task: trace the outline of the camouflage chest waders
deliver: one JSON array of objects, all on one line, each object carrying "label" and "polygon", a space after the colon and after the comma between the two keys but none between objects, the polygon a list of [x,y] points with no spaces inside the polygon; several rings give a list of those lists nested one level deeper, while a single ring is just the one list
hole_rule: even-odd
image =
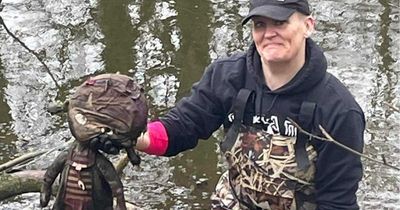
[{"label": "camouflage chest waders", "polygon": [[[262,129],[242,124],[244,114],[247,102],[250,100],[251,91],[242,88],[237,97],[237,101],[233,107],[235,117],[232,125],[226,134],[225,138],[221,145],[221,150],[223,151],[228,163],[229,169],[221,177],[212,196],[212,209],[260,209],[283,210],[312,210],[316,208],[315,202],[313,198],[314,189],[313,182],[315,170],[314,164],[317,154],[312,145],[308,144],[307,140],[294,137],[272,134]],[[303,102],[301,112],[306,113],[313,110],[316,107],[309,108],[308,104]]]}]

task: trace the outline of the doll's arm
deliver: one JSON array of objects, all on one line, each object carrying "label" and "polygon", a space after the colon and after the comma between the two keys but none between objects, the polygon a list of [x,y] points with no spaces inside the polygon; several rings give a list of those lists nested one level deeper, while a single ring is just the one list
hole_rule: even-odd
[{"label": "doll's arm", "polygon": [[41,187],[40,198],[40,205],[43,207],[47,206],[50,199],[51,191],[52,184],[53,184],[55,179],[57,178],[58,174],[60,174],[64,167],[67,159],[68,153],[68,151],[62,151],[57,157],[49,167],[48,167],[44,176],[43,182]]}]

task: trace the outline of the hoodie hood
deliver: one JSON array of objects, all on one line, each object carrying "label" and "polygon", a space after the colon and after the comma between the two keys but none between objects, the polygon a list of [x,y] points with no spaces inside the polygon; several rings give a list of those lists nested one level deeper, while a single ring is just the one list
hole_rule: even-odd
[{"label": "hoodie hood", "polygon": [[[281,87],[273,91],[270,91],[271,94],[277,94],[281,95],[286,94],[290,95],[305,91],[311,88],[324,78],[325,74],[327,70],[327,62],[322,50],[320,47],[318,47],[312,39],[308,38],[306,41],[306,58],[304,66],[300,70],[288,83]],[[266,86],[264,79],[261,62],[260,56],[256,49],[254,42],[253,42],[250,47],[247,53],[247,66],[250,76],[253,77],[256,82],[257,86]]]}]

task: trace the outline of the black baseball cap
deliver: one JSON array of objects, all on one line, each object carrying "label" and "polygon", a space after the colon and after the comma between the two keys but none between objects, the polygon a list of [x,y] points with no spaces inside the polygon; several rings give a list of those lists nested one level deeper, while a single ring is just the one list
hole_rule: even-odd
[{"label": "black baseball cap", "polygon": [[242,25],[246,24],[251,17],[256,16],[261,16],[269,18],[276,20],[283,21],[288,20],[291,15],[296,11],[306,15],[310,15],[309,5],[307,0],[250,0],[250,9],[248,15],[242,20]]}]

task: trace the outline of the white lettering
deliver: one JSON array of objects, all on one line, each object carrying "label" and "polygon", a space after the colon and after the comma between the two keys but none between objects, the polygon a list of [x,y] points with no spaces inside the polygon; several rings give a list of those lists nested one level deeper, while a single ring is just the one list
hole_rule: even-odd
[{"label": "white lettering", "polygon": [[270,116],[272,117],[268,119],[267,130],[268,133],[275,134],[280,134],[278,120],[279,119],[275,116]]},{"label": "white lettering", "polygon": [[293,136],[293,137],[297,136],[297,129],[290,121],[286,120],[285,120],[284,124],[285,128],[285,135],[288,136]]},{"label": "white lettering", "polygon": [[[272,116],[268,118],[264,116],[255,115],[254,117],[253,115],[253,123],[254,125],[259,124],[265,125],[265,129],[267,133],[272,134],[276,134],[280,135],[281,134],[279,124],[279,120],[277,116]],[[297,129],[290,121],[286,120],[285,120],[283,125],[284,127],[284,135],[286,136],[290,136],[294,137],[297,136]],[[228,114],[228,121],[232,123],[233,122],[235,117],[233,113],[229,113],[231,114]]]},{"label": "white lettering", "polygon": [[260,116],[256,116],[258,115],[254,116],[253,117],[253,124],[260,124],[261,123],[260,118]]},{"label": "white lettering", "polygon": [[228,116],[228,120],[229,122],[233,122],[234,118],[234,114],[232,113],[231,112]]},{"label": "white lettering", "polygon": [[272,124],[272,128],[277,132],[275,133],[280,133],[279,128],[278,117],[276,116],[271,116]]},{"label": "white lettering", "polygon": [[270,121],[269,123],[270,119],[263,116],[261,118],[262,123],[266,125],[269,124],[270,124]]}]

